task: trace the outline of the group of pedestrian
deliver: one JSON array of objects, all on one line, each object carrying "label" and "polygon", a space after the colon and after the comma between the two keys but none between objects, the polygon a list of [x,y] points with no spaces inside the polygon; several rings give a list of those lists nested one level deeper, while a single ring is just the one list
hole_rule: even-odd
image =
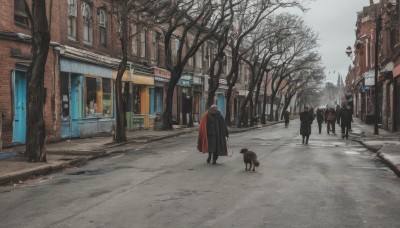
[{"label": "group of pedestrian", "polygon": [[[227,139],[229,136],[229,132],[226,124],[221,114],[216,105],[212,105],[205,113],[202,118],[199,127],[199,133],[197,149],[201,152],[208,153],[207,163],[215,164],[219,156],[227,156]],[[339,109],[328,108],[324,109],[317,108],[316,113],[311,107],[310,111],[307,106],[300,114],[300,133],[302,136],[302,144],[308,144],[309,138],[311,134],[311,127],[316,115],[319,130],[319,134],[321,134],[323,121],[327,124],[327,133],[332,132],[335,136],[335,123],[340,124],[341,128],[342,138],[348,139],[348,132],[351,127],[351,122],[353,122],[352,115],[349,105],[345,108]],[[287,110],[284,114],[285,123],[285,127],[288,127],[290,114]]]},{"label": "group of pedestrian", "polygon": [[351,122],[353,122],[352,115],[349,105],[340,109],[338,105],[336,109],[327,107],[324,109],[317,108],[315,115],[313,109],[308,110],[308,107],[305,107],[303,112],[300,115],[300,133],[302,136],[302,144],[308,144],[309,137],[311,133],[311,125],[315,117],[316,117],[318,125],[319,133],[320,135],[322,131],[322,125],[323,123],[327,124],[327,134],[334,133],[332,134],[336,136],[335,125],[336,124],[340,125],[341,129],[341,135],[344,140],[344,138],[348,139],[348,133],[351,128]]}]

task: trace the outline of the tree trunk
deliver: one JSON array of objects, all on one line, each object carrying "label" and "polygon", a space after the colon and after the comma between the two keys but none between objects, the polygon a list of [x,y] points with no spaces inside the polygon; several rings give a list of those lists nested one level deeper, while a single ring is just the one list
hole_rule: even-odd
[{"label": "tree trunk", "polygon": [[275,95],[273,94],[271,94],[271,96],[270,103],[271,101],[270,107],[268,119],[269,121],[273,121],[274,119],[274,109],[273,104],[274,106]]},{"label": "tree trunk", "polygon": [[268,78],[268,74],[267,72],[266,77],[264,87],[263,106],[263,108],[262,113],[260,119],[261,124],[266,124],[266,110],[268,98],[267,95]]},{"label": "tree trunk", "polygon": [[[182,70],[175,72],[171,72],[171,79],[168,85],[165,101],[166,105],[165,110],[163,114],[163,129],[166,130],[172,130],[173,128],[172,114],[173,98],[174,90],[176,85],[179,80]],[[181,113],[177,113],[178,117]]]},{"label": "tree trunk", "polygon": [[[34,0],[32,3],[31,27],[32,35],[32,50],[33,58],[28,70],[27,75],[27,122],[26,145],[26,154],[29,162],[46,162],[46,137],[44,117],[44,106],[46,93],[44,86],[45,67],[47,59],[50,41],[50,35],[46,12],[46,7],[45,0]],[[26,1],[25,5],[28,10],[28,8]]]},{"label": "tree trunk", "polygon": [[127,7],[123,7],[120,17],[121,23],[120,32],[120,36],[122,55],[122,59],[120,63],[119,62],[118,73],[116,79],[115,85],[115,89],[117,97],[116,98],[116,121],[115,138],[115,142],[119,143],[127,141],[125,127],[125,114],[123,105],[122,90],[122,77],[125,72],[127,64],[127,56],[128,34],[128,13]]}]

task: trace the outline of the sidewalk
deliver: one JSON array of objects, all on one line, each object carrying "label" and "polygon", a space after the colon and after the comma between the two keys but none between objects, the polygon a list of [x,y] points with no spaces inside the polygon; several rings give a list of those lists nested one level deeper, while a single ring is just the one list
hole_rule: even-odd
[{"label": "sidewalk", "polygon": [[[46,157],[47,155],[47,163],[27,163],[23,154],[26,146],[17,146],[10,148],[2,149],[0,153],[0,185],[17,183],[30,178],[41,175],[45,175],[51,172],[64,169],[81,163],[84,164],[90,160],[115,153],[124,152],[120,149],[112,149],[125,144],[142,144],[177,136],[197,131],[197,126],[190,128],[186,127],[174,126],[174,129],[170,131],[160,131],[146,130],[130,132],[126,132],[128,141],[125,143],[114,143],[111,137],[102,137],[80,138],[51,143],[47,144]],[[265,125],[261,125],[245,128],[230,128],[231,134],[245,132],[254,129],[281,123],[282,121],[276,122],[269,122]]]},{"label": "sidewalk", "polygon": [[354,122],[352,124],[352,131],[351,135],[353,140],[358,142],[363,145],[368,149],[376,154],[396,175],[400,177],[400,132],[389,132],[383,129],[379,129],[379,135],[374,135],[374,125],[368,125],[361,122],[358,118],[354,118]]}]

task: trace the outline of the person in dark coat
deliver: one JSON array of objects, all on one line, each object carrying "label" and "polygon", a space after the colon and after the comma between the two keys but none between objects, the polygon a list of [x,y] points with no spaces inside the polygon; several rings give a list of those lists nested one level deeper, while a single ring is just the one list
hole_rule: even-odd
[{"label": "person in dark coat", "polygon": [[336,112],[334,108],[330,108],[327,113],[326,116],[327,114],[326,120],[327,118],[327,133],[328,135],[331,130],[335,136],[335,130],[336,116]]},{"label": "person in dark coat", "polygon": [[314,119],[313,115],[309,112],[308,107],[305,107],[303,112],[301,113],[300,114],[300,122],[301,120],[300,129],[300,133],[302,136],[302,144],[308,144],[309,137],[311,133],[311,125]]},{"label": "person in dark coat", "polygon": [[321,134],[322,128],[322,124],[324,121],[324,111],[321,109],[317,108],[317,112],[316,113],[318,125],[319,130],[319,134]]},{"label": "person in dark coat", "polygon": [[229,132],[226,124],[221,114],[216,105],[212,105],[208,110],[203,116],[199,128],[198,149],[200,152],[207,153],[208,151],[208,156],[207,163],[210,163],[212,159],[212,164],[216,164],[216,162],[219,156],[227,156],[227,143],[226,138],[229,137]]},{"label": "person in dark coat", "polygon": [[344,138],[348,139],[348,132],[350,128],[351,130],[351,122],[353,122],[352,114],[351,113],[350,108],[348,105],[347,108],[342,109],[339,114],[338,117],[340,120],[341,132],[343,140]]},{"label": "person in dark coat", "polygon": [[289,111],[285,111],[284,115],[285,125],[286,129],[288,127],[290,118],[290,112]]}]

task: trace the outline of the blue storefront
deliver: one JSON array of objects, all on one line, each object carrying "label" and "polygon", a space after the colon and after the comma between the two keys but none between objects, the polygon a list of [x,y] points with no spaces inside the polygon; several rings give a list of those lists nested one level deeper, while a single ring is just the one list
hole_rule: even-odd
[{"label": "blue storefront", "polygon": [[61,114],[61,138],[72,138],[98,134],[112,131],[112,126],[115,121],[114,88],[112,77],[114,69],[102,66],[67,58],[60,58],[60,92]]}]

